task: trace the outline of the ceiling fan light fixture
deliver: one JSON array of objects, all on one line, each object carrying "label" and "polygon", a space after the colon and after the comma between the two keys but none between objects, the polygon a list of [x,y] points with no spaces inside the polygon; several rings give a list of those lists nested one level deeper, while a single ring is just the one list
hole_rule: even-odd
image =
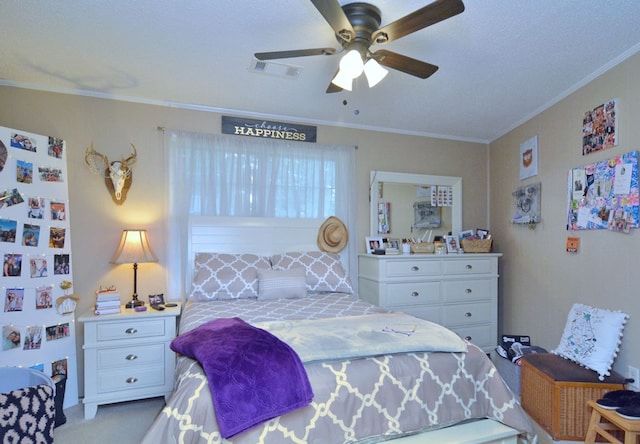
[{"label": "ceiling fan light fixture", "polygon": [[352,91],[352,87],[353,79],[349,73],[345,73],[342,69],[340,69],[334,79],[330,82],[344,90]]},{"label": "ceiling fan light fixture", "polygon": [[371,58],[364,65],[364,72],[368,82],[369,87],[372,88],[385,78],[389,71],[381,66],[375,59]]},{"label": "ceiling fan light fixture", "polygon": [[347,52],[342,58],[339,64],[340,70],[339,75],[343,72],[345,76],[348,75],[353,79],[354,79],[361,75],[364,69],[364,65],[363,61],[362,56],[358,50],[352,49]]}]

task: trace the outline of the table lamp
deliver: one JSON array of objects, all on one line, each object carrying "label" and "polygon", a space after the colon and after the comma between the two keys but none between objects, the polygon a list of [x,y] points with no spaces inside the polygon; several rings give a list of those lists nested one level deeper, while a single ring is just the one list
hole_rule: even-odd
[{"label": "table lamp", "polygon": [[133,308],[144,305],[144,301],[138,300],[137,289],[137,273],[138,263],[158,262],[157,258],[151,250],[148,239],[146,230],[123,230],[121,239],[117,249],[113,257],[110,262],[116,264],[133,263],[134,278],[133,285],[133,293],[131,301],[125,304],[125,308]]}]

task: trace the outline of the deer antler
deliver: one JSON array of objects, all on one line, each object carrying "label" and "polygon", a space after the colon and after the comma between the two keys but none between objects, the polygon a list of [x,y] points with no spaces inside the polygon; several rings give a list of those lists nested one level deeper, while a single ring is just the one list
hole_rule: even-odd
[{"label": "deer antler", "polygon": [[85,161],[92,172],[101,174],[104,178],[105,183],[116,204],[121,204],[126,197],[126,193],[131,184],[132,178],[132,169],[130,165],[136,162],[137,152],[135,146],[131,144],[133,151],[131,155],[125,159],[123,155],[120,161],[115,161],[109,162],[107,156],[96,151],[91,143],[91,147],[86,150]]},{"label": "deer antler", "polygon": [[[109,168],[109,161],[106,155],[104,155],[96,151],[93,147],[93,142],[90,148],[87,148],[85,156],[85,161],[89,167],[91,171],[98,174],[103,175],[105,171]],[[101,159],[103,163],[103,166],[99,166],[98,159]]]},{"label": "deer antler", "polygon": [[134,164],[137,158],[137,152],[135,147],[132,143],[131,145],[133,149],[133,153],[129,156],[125,160],[123,155],[122,165],[125,167],[129,167],[129,163]]}]

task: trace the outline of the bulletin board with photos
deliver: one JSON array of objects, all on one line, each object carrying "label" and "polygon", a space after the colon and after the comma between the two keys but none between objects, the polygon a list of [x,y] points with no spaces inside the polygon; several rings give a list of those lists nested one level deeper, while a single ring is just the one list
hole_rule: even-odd
[{"label": "bulletin board with photos", "polygon": [[3,260],[3,271],[0,280],[0,297],[3,307],[0,311],[3,344],[0,353],[1,366],[18,366],[35,368],[56,379],[66,376],[64,407],[78,403],[74,312],[63,311],[56,302],[69,294],[65,282],[73,283],[66,155],[66,146],[64,140],[0,126],[0,215],[0,254]]},{"label": "bulletin board with photos", "polygon": [[639,198],[638,169],[638,150],[604,160],[591,163],[581,167],[570,169],[568,176],[568,218],[567,229],[574,230],[608,229],[614,231],[627,232],[632,228],[638,228]]}]

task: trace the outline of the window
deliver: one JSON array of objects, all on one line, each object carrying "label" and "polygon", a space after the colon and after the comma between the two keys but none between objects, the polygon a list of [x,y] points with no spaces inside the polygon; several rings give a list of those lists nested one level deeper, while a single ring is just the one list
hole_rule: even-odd
[{"label": "window", "polygon": [[[185,265],[186,246],[188,215],[276,217],[303,218],[325,218],[334,215],[342,219],[351,232],[355,232],[355,192],[355,155],[353,146],[332,146],[291,141],[269,140],[234,136],[205,134],[165,130],[165,144],[168,178],[169,237],[167,254],[170,280],[169,289],[177,292],[186,287],[172,281],[172,275],[182,276]],[[355,242],[346,268],[355,270]]]}]

